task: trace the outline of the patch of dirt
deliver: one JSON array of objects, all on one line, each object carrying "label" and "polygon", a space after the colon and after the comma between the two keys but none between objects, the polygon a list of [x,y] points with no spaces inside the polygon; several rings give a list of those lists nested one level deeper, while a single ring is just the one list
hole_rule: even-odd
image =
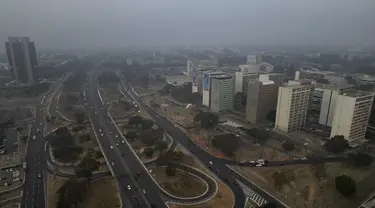
[{"label": "patch of dirt", "polygon": [[101,179],[92,183],[87,192],[84,196],[82,201],[78,206],[78,208],[112,208],[119,207],[120,205],[120,201],[117,189],[115,180],[111,177]]},{"label": "patch of dirt", "polygon": [[[313,208],[317,207],[326,208],[348,208],[355,207],[364,197],[354,197],[347,198],[343,196],[336,190],[334,181],[335,177],[340,175],[345,174],[353,178],[357,183],[362,180],[371,173],[373,167],[366,170],[357,168],[345,163],[327,163],[326,165],[322,165],[322,178],[316,177],[317,166],[309,165],[299,165],[280,167],[275,168],[271,167],[264,167],[260,168],[250,167],[232,167],[245,177],[270,193],[274,195],[287,204],[292,207],[302,207]],[[357,185],[357,196],[360,191],[361,186]]]},{"label": "patch of dirt", "polygon": [[200,179],[186,173],[181,170],[177,169],[175,176],[167,176],[165,172],[165,167],[155,167],[151,168],[152,174],[155,179],[160,185],[166,191],[172,195],[179,197],[193,197],[198,196],[202,194],[206,191],[207,187],[205,183]]}]

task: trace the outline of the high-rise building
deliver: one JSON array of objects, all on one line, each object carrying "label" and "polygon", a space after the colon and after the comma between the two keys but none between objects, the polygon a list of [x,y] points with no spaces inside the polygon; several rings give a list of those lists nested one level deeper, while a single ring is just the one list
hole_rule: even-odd
[{"label": "high-rise building", "polygon": [[277,85],[281,85],[284,81],[284,76],[283,74],[275,73],[270,73],[268,74],[260,74],[259,76],[259,80],[262,81],[275,81],[273,82]]},{"label": "high-rise building", "polygon": [[271,110],[275,110],[277,103],[278,85],[275,84],[274,81],[269,81],[252,80],[254,81],[249,81],[248,86],[247,96],[246,115],[245,119],[252,123],[265,123],[267,115]]},{"label": "high-rise building", "polygon": [[258,79],[259,75],[258,73],[245,72],[237,71],[239,72],[235,72],[235,92],[242,92],[247,91],[247,82],[250,80],[254,80]]},{"label": "high-rise building", "polygon": [[310,83],[306,82],[301,82],[299,83],[295,82],[291,82],[291,84],[285,84],[279,87],[277,105],[277,110],[275,124],[275,128],[286,132],[290,132],[302,129],[306,121],[306,119],[309,103],[313,89],[313,87]]},{"label": "high-rise building", "polygon": [[211,94],[210,96],[211,90],[211,79],[216,76],[222,75],[226,75],[225,74],[224,72],[217,71],[219,72],[204,72],[203,75],[203,87],[202,100],[202,104],[208,107],[210,107],[210,100]]},{"label": "high-rise building", "polygon": [[24,83],[31,84],[34,82],[33,75],[33,67],[38,65],[36,52],[34,43],[30,41],[28,37],[9,37],[7,42],[5,42],[6,50],[9,64],[13,73],[13,75],[17,83]]},{"label": "high-rise building", "polygon": [[310,104],[310,114],[311,119],[315,119],[315,122],[324,125],[328,126],[332,126],[332,122],[334,115],[335,110],[338,96],[343,93],[355,92],[355,87],[351,85],[344,85],[322,84],[316,84],[313,92],[312,93],[312,98]]},{"label": "high-rise building", "polygon": [[233,103],[234,99],[233,90],[234,85],[233,81],[233,77],[228,75],[219,75],[211,78],[210,97],[210,107],[211,111],[216,112],[220,112],[233,109]]},{"label": "high-rise building", "polygon": [[334,116],[332,123],[331,138],[336,135],[342,135],[350,142],[360,139],[364,139],[366,132],[371,110],[374,94],[369,92],[364,92],[359,91],[355,92],[349,93],[344,93],[338,96],[335,109]]},{"label": "high-rise building", "polygon": [[205,68],[200,68],[195,71],[192,72],[192,91],[193,93],[198,92],[201,96],[203,93],[203,73],[212,71],[210,72],[216,71],[216,68],[212,67],[207,67]]}]

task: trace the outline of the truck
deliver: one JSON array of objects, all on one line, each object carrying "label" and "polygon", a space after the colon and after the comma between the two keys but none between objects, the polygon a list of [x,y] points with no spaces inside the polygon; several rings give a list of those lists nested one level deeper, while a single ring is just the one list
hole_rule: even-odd
[{"label": "truck", "polygon": [[26,172],[27,168],[27,163],[25,162],[23,162],[23,168]]}]

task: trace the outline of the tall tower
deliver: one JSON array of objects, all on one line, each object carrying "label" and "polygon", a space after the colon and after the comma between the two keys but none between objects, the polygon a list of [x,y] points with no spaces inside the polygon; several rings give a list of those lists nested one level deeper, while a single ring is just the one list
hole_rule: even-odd
[{"label": "tall tower", "polygon": [[33,67],[37,65],[37,59],[35,47],[34,43],[30,41],[28,37],[9,37],[7,42],[5,42],[6,50],[9,64],[12,70],[13,75],[17,83],[18,84],[22,83],[31,84],[34,82],[33,73]]}]

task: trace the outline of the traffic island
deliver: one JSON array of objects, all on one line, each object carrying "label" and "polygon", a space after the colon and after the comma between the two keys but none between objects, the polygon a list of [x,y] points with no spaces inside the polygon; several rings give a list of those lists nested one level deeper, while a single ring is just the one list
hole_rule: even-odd
[{"label": "traffic island", "polygon": [[163,189],[168,193],[176,197],[187,198],[196,197],[202,195],[208,188],[206,183],[201,179],[193,175],[186,171],[178,169],[168,169],[168,167],[152,167],[150,169],[154,178]]}]

